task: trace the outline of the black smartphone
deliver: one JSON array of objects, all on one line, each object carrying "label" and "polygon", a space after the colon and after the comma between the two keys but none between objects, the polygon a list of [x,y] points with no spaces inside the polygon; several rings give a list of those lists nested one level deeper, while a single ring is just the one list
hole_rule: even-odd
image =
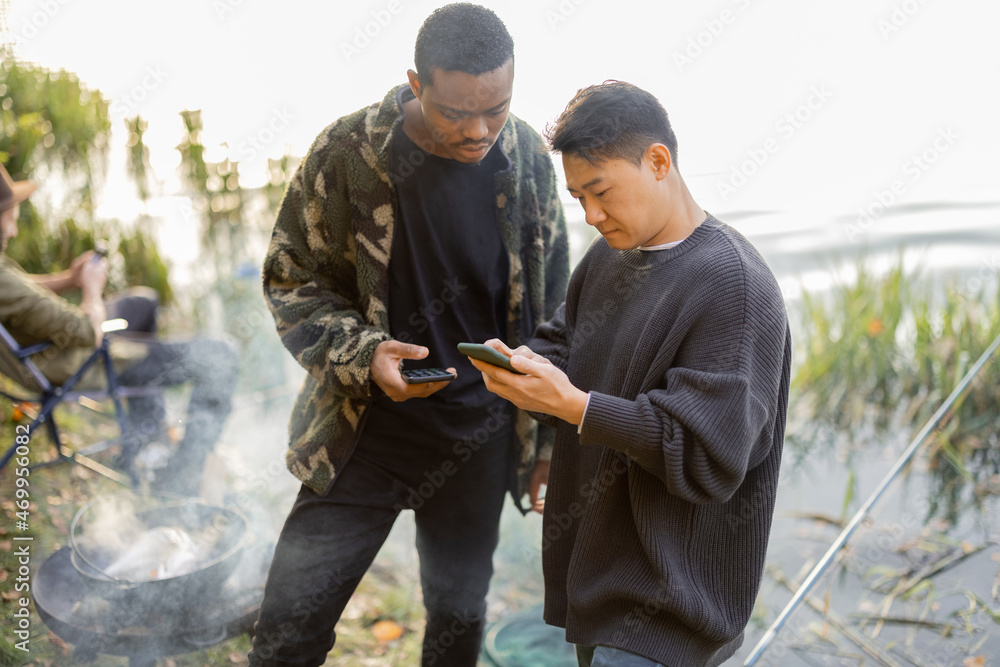
[{"label": "black smartphone", "polygon": [[497,366],[501,367],[515,374],[525,374],[514,369],[511,365],[508,357],[501,353],[491,347],[482,344],[466,343],[459,343],[457,346],[459,352],[466,356]]},{"label": "black smartphone", "polygon": [[432,368],[428,369],[420,369],[406,370],[402,371],[402,375],[406,383],[410,384],[414,384],[444,381],[453,381],[456,377],[454,374],[444,369],[438,368]]}]

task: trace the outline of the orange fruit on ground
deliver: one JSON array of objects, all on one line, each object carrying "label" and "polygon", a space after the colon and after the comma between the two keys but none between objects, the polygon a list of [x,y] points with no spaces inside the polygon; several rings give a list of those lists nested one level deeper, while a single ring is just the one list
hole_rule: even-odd
[{"label": "orange fruit on ground", "polygon": [[372,632],[375,638],[381,642],[389,642],[399,638],[403,633],[403,628],[398,624],[390,620],[376,622],[372,628]]}]

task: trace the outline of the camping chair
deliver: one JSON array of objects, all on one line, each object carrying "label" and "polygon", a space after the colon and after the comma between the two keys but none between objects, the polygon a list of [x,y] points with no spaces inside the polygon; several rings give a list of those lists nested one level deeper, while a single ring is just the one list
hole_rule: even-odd
[{"label": "camping chair", "polygon": [[[35,403],[41,406],[28,429],[33,436],[37,428],[44,423],[56,449],[56,459],[31,466],[35,468],[67,461],[79,464],[120,483],[136,488],[138,478],[131,464],[136,444],[128,441],[129,426],[122,402],[123,398],[152,395],[162,391],[156,387],[120,387],[109,354],[110,337],[104,336],[101,344],[72,376],[60,385],[52,385],[29,357],[51,346],[51,341],[22,348],[0,323],[0,374],[7,375],[35,397],[18,397],[0,390],[1,395],[17,403]],[[126,463],[126,476],[92,459],[89,455],[105,450],[115,444],[119,440],[109,440],[93,444],[79,451],[71,451],[62,442],[54,414],[55,407],[62,402],[75,401],[84,403],[112,399],[123,448],[122,458]],[[92,365],[100,360],[104,364],[107,389],[73,391],[76,385]],[[128,325],[124,319],[104,321],[101,329],[106,333],[123,329]],[[16,439],[0,460],[0,471],[4,468],[17,449]]]}]

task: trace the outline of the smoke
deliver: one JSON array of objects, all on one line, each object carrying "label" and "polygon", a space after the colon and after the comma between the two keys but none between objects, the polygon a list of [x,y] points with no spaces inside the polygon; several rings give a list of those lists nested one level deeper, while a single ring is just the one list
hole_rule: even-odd
[{"label": "smoke", "polygon": [[140,496],[128,492],[98,497],[79,511],[74,521],[71,538],[77,568],[98,578],[110,578],[131,584],[170,579],[197,571],[240,550],[246,541],[247,527],[244,519],[237,514],[226,512],[193,499]]},{"label": "smoke", "polygon": [[76,549],[89,559],[100,558],[100,554],[119,554],[124,552],[147,527],[136,515],[134,500],[127,500],[125,495],[100,498],[92,506],[81,509],[78,521],[80,525],[75,525],[72,537],[76,542]]}]

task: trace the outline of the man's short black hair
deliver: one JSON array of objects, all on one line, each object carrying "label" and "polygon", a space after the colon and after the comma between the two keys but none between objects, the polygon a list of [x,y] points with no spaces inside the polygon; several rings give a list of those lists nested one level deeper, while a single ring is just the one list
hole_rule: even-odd
[{"label": "man's short black hair", "polygon": [[677,141],[664,108],[653,95],[629,83],[611,80],[580,90],[552,125],[547,126],[545,136],[553,152],[580,156],[590,162],[597,162],[609,159],[624,159],[639,165],[646,150],[652,143],[662,143],[668,148],[673,164],[677,165]]},{"label": "man's short black hair", "polygon": [[425,20],[417,35],[415,49],[415,63],[419,82],[425,86],[432,85],[432,69],[439,68],[445,71],[460,71],[477,76],[496,69],[513,59],[513,40],[500,18],[492,11],[484,7],[469,3],[454,3],[437,9]]}]

